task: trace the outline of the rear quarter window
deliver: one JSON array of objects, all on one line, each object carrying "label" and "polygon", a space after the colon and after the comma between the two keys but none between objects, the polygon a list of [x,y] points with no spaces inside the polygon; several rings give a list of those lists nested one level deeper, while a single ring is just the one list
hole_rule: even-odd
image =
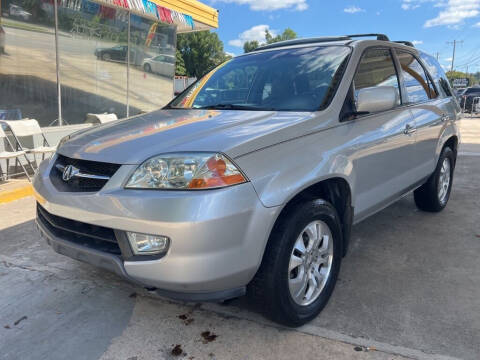
[{"label": "rear quarter window", "polygon": [[446,75],[443,69],[437,60],[432,56],[422,52],[420,52],[420,57],[426,67],[426,69],[430,75],[437,86],[443,94],[443,96],[449,97],[453,95],[453,93]]}]

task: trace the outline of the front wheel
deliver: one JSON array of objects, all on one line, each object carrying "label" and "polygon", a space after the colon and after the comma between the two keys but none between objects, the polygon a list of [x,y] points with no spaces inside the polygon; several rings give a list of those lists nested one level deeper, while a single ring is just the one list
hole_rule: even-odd
[{"label": "front wheel", "polygon": [[426,182],[421,187],[414,191],[414,199],[418,208],[424,211],[433,212],[439,212],[444,209],[448,202],[450,195],[452,185],[455,163],[455,154],[449,147],[445,147],[440,156],[435,171]]},{"label": "front wheel", "polygon": [[151,73],[152,71],[150,64],[146,63],[145,65],[144,63],[144,71],[148,73]]},{"label": "front wheel", "polygon": [[271,234],[260,268],[255,277],[249,285],[248,290],[249,298],[267,314],[272,320],[288,326],[300,326],[316,317],[327,303],[333,291],[339,272],[342,254],[342,235],[340,219],[334,207],[328,202],[321,200],[312,200],[295,206],[284,215]]}]

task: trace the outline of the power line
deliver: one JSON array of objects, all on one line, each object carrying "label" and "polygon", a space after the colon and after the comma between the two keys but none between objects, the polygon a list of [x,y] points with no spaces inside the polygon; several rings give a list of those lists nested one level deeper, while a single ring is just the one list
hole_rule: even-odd
[{"label": "power line", "polygon": [[463,67],[467,65],[472,65],[476,63],[476,62],[480,60],[480,56],[479,56],[477,57],[476,57],[469,59],[469,61],[460,65],[457,66],[457,68],[459,67]]}]

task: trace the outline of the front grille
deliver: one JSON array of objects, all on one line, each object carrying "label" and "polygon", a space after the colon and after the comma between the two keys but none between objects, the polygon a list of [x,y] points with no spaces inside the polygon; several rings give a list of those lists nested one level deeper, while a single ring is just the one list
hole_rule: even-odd
[{"label": "front grille", "polygon": [[113,229],[89,224],[65,218],[51,214],[38,204],[37,205],[37,218],[53,235],[66,241],[104,252],[116,255],[121,255],[121,251],[114,233]]},{"label": "front grille", "polygon": [[96,179],[80,177],[74,177],[66,182],[62,178],[62,170],[57,167],[63,168],[68,165],[72,165],[77,168],[81,172],[85,174],[109,177],[109,178],[114,175],[121,165],[120,164],[116,164],[69,158],[59,154],[50,173],[50,180],[57,190],[63,192],[95,192],[101,190],[108,180],[106,179]]}]

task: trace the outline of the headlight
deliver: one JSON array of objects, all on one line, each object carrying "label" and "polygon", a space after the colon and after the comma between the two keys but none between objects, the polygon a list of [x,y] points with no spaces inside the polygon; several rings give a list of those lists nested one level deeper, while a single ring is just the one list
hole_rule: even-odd
[{"label": "headlight", "polygon": [[167,154],[154,157],[147,160],[137,168],[126,184],[126,188],[161,189],[201,189],[218,188],[246,182],[246,180],[242,173],[233,165],[231,161],[222,154],[214,153],[178,153],[176,154]]}]

